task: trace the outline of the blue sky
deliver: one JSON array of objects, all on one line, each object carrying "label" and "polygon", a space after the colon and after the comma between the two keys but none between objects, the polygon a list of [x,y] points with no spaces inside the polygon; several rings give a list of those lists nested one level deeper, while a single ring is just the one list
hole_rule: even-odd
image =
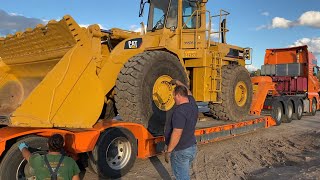
[{"label": "blue sky", "polygon": [[[252,47],[254,50],[253,65],[259,68],[263,63],[264,53],[266,48],[270,48],[287,47],[291,45],[297,45],[308,44],[311,50],[316,54],[319,60],[320,50],[320,0],[267,0],[209,0],[206,8],[214,14],[218,13],[220,9],[224,9],[232,13],[228,18],[228,27],[230,31],[227,36],[228,43],[245,47]],[[11,30],[22,29],[31,24],[42,20],[59,19],[65,14],[69,14],[73,16],[79,24],[87,25],[96,23],[102,25],[105,29],[116,27],[133,30],[138,28],[141,21],[146,23],[145,18],[138,18],[139,4],[140,0],[103,0],[93,0],[89,1],[81,0],[64,0],[46,1],[30,0],[26,1],[18,0],[2,1],[0,9],[4,12],[0,13],[0,34],[3,35]],[[16,27],[9,21],[16,21]],[[17,16],[23,19],[18,20]],[[6,12],[8,16],[3,16]],[[24,22],[23,17],[27,17]]]}]

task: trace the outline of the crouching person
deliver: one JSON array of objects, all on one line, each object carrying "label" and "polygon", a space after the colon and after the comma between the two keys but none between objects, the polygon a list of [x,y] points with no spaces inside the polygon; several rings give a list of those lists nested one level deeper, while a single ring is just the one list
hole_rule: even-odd
[{"label": "crouching person", "polygon": [[24,143],[19,143],[19,148],[23,156],[29,163],[34,172],[36,179],[41,180],[79,180],[79,175],[80,171],[78,166],[75,161],[71,158],[63,155],[61,153],[63,150],[64,145],[64,141],[63,137],[59,134],[53,134],[48,140],[48,146],[49,150],[48,154],[44,155],[36,154],[32,154],[28,149],[28,144]]}]

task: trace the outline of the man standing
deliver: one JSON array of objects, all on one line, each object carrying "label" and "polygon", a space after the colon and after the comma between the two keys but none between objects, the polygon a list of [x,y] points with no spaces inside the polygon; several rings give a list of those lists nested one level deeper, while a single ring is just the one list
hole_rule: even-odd
[{"label": "man standing", "polygon": [[47,155],[31,154],[26,143],[20,143],[19,148],[22,153],[23,157],[28,161],[30,165],[33,169],[35,173],[36,179],[43,180],[55,180],[59,179],[68,180],[80,180],[79,174],[80,172],[79,168],[75,161],[71,158],[65,156],[61,154],[64,145],[64,141],[63,137],[59,134],[55,134],[48,139],[49,152]]},{"label": "man standing", "polygon": [[166,124],[165,137],[167,148],[165,152],[165,159],[168,164],[170,156],[171,165],[174,175],[177,180],[190,180],[189,171],[192,162],[196,155],[197,148],[196,146],[195,127],[197,122],[198,116],[198,108],[196,102],[191,93],[188,89],[184,84],[177,80],[173,80],[171,83],[176,85],[173,93],[176,106],[173,112],[172,117]]}]

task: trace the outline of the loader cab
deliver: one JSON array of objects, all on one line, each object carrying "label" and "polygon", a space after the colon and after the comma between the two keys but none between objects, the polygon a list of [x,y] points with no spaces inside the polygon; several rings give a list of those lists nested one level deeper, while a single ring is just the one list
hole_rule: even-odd
[{"label": "loader cab", "polygon": [[208,33],[207,24],[207,16],[209,13],[205,7],[207,0],[146,0],[148,1],[141,0],[140,16],[142,16],[145,3],[149,3],[149,10],[147,28],[147,33],[159,34],[170,33],[170,37],[176,38],[176,42],[175,47],[180,47],[179,49],[205,48],[207,44]]}]

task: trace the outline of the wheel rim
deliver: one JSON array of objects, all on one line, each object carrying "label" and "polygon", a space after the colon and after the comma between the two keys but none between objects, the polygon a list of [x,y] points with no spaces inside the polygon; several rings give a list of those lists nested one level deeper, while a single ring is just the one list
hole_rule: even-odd
[{"label": "wheel rim", "polygon": [[27,163],[27,162],[24,158],[20,163],[17,169],[16,174],[16,180],[21,180],[26,178],[24,172],[25,167]]},{"label": "wheel rim", "polygon": [[172,79],[171,77],[167,75],[162,75],[164,76],[160,76],[156,81],[153,87],[153,100],[155,104],[159,109],[163,111],[167,111],[171,109],[174,105],[175,103],[173,95],[173,92],[174,86],[170,83]]},{"label": "wheel rim", "polygon": [[235,90],[235,100],[237,105],[241,107],[245,105],[247,100],[248,92],[247,86],[246,86],[245,82],[241,81],[237,83]]},{"label": "wheel rim", "polygon": [[120,137],[113,140],[108,147],[106,153],[106,159],[107,163],[111,168],[115,170],[119,170],[125,167],[129,161],[131,156],[131,145],[129,141],[125,138],[124,137]]}]

